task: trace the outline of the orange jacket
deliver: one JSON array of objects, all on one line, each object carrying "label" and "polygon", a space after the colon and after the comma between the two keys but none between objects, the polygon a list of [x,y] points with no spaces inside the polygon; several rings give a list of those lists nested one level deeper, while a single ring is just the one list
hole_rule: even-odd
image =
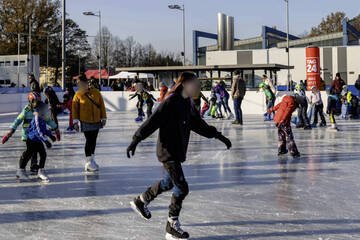
[{"label": "orange jacket", "polygon": [[278,104],[274,107],[270,109],[269,109],[268,113],[275,112],[276,110],[275,118],[274,116],[274,121],[277,123],[281,123],[286,125],[290,125],[291,118],[292,114],[296,109],[297,108],[297,104],[292,96],[286,95],[279,104]]}]

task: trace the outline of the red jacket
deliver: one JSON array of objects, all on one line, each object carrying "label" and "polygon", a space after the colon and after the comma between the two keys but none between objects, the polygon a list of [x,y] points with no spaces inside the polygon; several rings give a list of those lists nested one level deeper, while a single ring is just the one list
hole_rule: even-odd
[{"label": "red jacket", "polygon": [[166,86],[162,86],[160,90],[160,97],[158,98],[158,102],[163,102],[163,101],[165,98],[167,91],[168,93],[168,88]]},{"label": "red jacket", "polygon": [[274,119],[274,121],[277,123],[282,123],[286,125],[290,125],[291,118],[292,114],[296,109],[297,108],[297,104],[292,96],[286,95],[279,104],[278,104],[274,107],[270,109],[269,108],[269,113],[277,111],[276,112]]}]

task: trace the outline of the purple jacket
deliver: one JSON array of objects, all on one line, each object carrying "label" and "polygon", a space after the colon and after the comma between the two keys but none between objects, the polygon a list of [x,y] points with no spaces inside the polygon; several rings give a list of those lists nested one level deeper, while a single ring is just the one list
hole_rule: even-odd
[{"label": "purple jacket", "polygon": [[225,98],[229,97],[229,93],[225,90],[221,84],[217,84],[215,88],[215,92],[219,94],[221,97],[221,98]]}]

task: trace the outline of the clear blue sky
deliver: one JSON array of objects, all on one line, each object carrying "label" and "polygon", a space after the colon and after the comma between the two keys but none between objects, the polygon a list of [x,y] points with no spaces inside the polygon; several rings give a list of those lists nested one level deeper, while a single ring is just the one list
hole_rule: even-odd
[{"label": "clear blue sky", "polygon": [[[176,1],[171,0],[67,0],[67,12],[70,18],[74,19],[90,35],[95,35],[98,30],[98,23],[97,18],[84,16],[80,13],[84,11],[93,11],[101,9],[103,25],[108,27],[113,34],[123,38],[132,36],[141,44],[152,43],[158,51],[182,52],[182,33],[181,12],[168,9],[167,4],[185,4],[186,12],[186,55],[188,59],[192,59],[192,30],[198,30],[217,33],[217,13],[222,12],[235,17],[235,37],[242,39],[261,35],[261,25],[275,26],[280,30],[286,30],[286,6],[284,0],[180,0]],[[360,13],[360,0],[290,0],[290,33],[297,35],[310,30],[312,26],[316,25],[329,13],[343,10],[350,19]],[[200,41],[202,45],[216,42]]]}]

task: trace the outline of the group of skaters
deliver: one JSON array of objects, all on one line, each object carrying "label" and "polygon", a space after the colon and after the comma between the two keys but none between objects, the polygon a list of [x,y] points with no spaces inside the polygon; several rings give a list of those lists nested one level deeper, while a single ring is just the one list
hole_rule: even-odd
[{"label": "group of skaters", "polygon": [[[144,192],[136,197],[130,203],[133,210],[143,218],[149,220],[152,216],[148,205],[164,192],[173,190],[166,227],[166,239],[189,239],[189,234],[181,228],[179,218],[183,202],[190,191],[182,168],[186,158],[191,130],[207,138],[213,138],[223,142],[228,150],[232,147],[232,142],[214,127],[207,124],[204,118],[208,114],[213,117],[211,112],[215,110],[215,118],[224,117],[219,109],[223,108],[227,117],[232,115],[229,105],[230,96],[233,100],[236,120],[232,124],[243,124],[241,107],[242,101],[246,93],[246,85],[238,72],[234,76],[231,90],[231,94],[227,93],[224,83],[218,81],[208,100],[200,91],[200,81],[193,72],[183,72],[170,89],[161,82],[160,87],[160,97],[156,100],[140,81],[135,84],[135,92],[130,98],[137,98],[138,120],[142,121],[144,117],[143,106],[147,106],[147,119],[138,129],[133,136],[131,142],[126,151],[127,157],[133,156],[139,143],[147,138],[158,129],[157,156],[165,171],[162,179],[150,187]],[[78,89],[75,93],[69,88],[64,97],[64,102],[60,102],[52,88],[41,90],[32,75],[30,79],[32,92],[28,95],[29,102],[10,127],[9,131],[2,140],[4,144],[14,133],[18,126],[22,125],[22,140],[26,142],[26,149],[21,155],[16,177],[23,181],[29,179],[25,169],[31,158],[31,172],[44,182],[50,181],[45,171],[46,153],[44,145],[48,148],[52,146],[51,142],[60,141],[59,125],[57,119],[57,114],[63,109],[68,109],[71,113],[69,119],[69,130],[82,131],[85,137],[85,172],[99,172],[99,167],[95,160],[95,150],[99,130],[105,126],[107,118],[104,102],[100,91],[88,81],[85,76],[81,75],[77,79]],[[325,126],[326,122],[323,112],[323,104],[319,90],[315,87],[311,89],[312,93],[310,99],[305,96],[304,89],[298,86],[296,93],[291,93],[284,96],[279,104],[274,105],[276,96],[274,87],[270,79],[264,74],[260,88],[265,92],[267,107],[266,120],[273,119],[278,130],[278,156],[289,153],[295,158],[301,157],[295,143],[291,125],[293,112],[298,108],[299,125],[302,121],[306,130],[310,123],[307,114],[308,103],[314,107],[314,120],[313,125],[317,123],[319,114],[321,121],[320,125]],[[355,105],[354,96],[346,89],[338,73],[329,91],[328,100],[328,112],[333,126],[336,130],[335,117],[339,104],[345,96],[348,105]],[[201,106],[201,99],[209,106],[205,112]],[[151,111],[155,101],[160,102],[155,111]],[[42,91],[45,97],[44,102],[41,96]],[[39,153],[40,161],[36,161]]]},{"label": "group of skaters", "polygon": [[[22,181],[26,181],[30,179],[26,171],[26,166],[31,158],[30,172],[44,182],[49,182],[49,178],[45,170],[45,165],[47,156],[44,145],[48,148],[53,147],[50,141],[55,142],[61,140],[57,116],[66,108],[69,112],[69,122],[68,131],[74,130],[83,132],[86,140],[85,147],[85,154],[86,158],[85,165],[86,172],[96,172],[99,168],[95,161],[95,150],[98,133],[100,128],[104,127],[106,123],[106,114],[104,102],[98,89],[89,82],[84,75],[80,76],[77,80],[78,91],[75,94],[71,84],[68,86],[63,98],[63,102],[60,102],[55,92],[50,86],[43,89],[40,88],[38,81],[36,81],[34,75],[29,75],[31,92],[28,95],[28,103],[14,121],[6,135],[2,139],[3,144],[7,142],[13,135],[17,128],[21,125],[22,129],[22,139],[26,144],[26,149],[20,157],[19,166],[15,176]],[[46,97],[43,101],[42,94]],[[37,155],[41,157],[37,161]]]}]

